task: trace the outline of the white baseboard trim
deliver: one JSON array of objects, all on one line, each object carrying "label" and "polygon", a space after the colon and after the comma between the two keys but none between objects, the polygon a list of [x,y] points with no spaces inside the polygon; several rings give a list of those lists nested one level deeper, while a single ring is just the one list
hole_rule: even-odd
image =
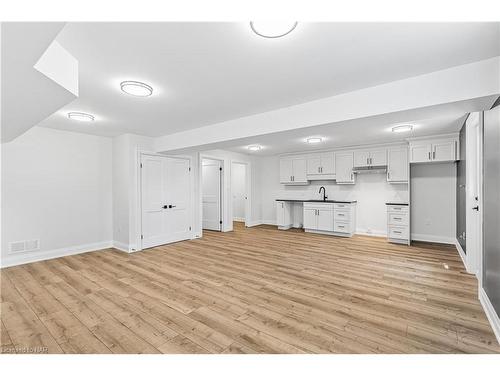
[{"label": "white baseboard trim", "polygon": [[455,245],[456,241],[455,238],[451,238],[442,236],[438,236],[421,234],[416,234],[412,233],[411,236],[411,240],[429,242],[441,243],[446,244],[450,244]]},{"label": "white baseboard trim", "polygon": [[455,245],[462,261],[467,272],[470,273],[471,273],[467,265],[466,259],[466,255],[457,239],[455,239]]},{"label": "white baseboard trim", "polygon": [[89,252],[111,248],[113,247],[113,241],[105,241],[96,243],[74,246],[70,247],[39,252],[34,252],[3,256],[1,260],[1,268],[11,267],[13,266],[35,262],[57,258],[65,256],[74,255]]},{"label": "white baseboard trim", "polygon": [[274,220],[261,220],[261,224],[270,225],[277,225],[276,221]]},{"label": "white baseboard trim", "polygon": [[479,299],[492,328],[494,332],[496,339],[500,345],[500,319],[497,313],[496,313],[490,300],[483,288],[479,288]]},{"label": "white baseboard trim", "polygon": [[264,223],[260,220],[255,220],[257,221],[253,221],[249,223],[248,223],[247,227],[252,227],[257,226],[262,224]]},{"label": "white baseboard trim", "polygon": [[129,253],[130,251],[130,249],[128,245],[124,243],[117,241],[113,241],[113,248],[115,248],[115,249]]}]

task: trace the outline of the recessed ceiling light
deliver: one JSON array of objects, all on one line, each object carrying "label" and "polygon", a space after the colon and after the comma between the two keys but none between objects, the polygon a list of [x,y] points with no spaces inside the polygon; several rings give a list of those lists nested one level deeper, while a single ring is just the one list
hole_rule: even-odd
[{"label": "recessed ceiling light", "polygon": [[253,151],[257,151],[261,150],[262,147],[259,145],[251,145],[247,147],[249,149],[247,150]]},{"label": "recessed ceiling light", "polygon": [[79,121],[86,122],[90,122],[95,120],[94,116],[86,113],[78,112],[69,112],[68,114],[68,118]]},{"label": "recessed ceiling light", "polygon": [[123,81],[120,85],[122,91],[128,94],[135,96],[144,97],[151,96],[153,92],[153,88],[150,86],[144,83],[136,81]]},{"label": "recessed ceiling light", "polygon": [[402,125],[396,126],[392,128],[392,132],[396,133],[405,132],[411,131],[413,128],[413,126],[409,124],[405,125]]},{"label": "recessed ceiling light", "polygon": [[322,142],[323,139],[320,137],[311,137],[306,140],[307,143],[312,144],[318,143]]},{"label": "recessed ceiling light", "polygon": [[253,21],[249,23],[251,28],[257,35],[267,38],[277,38],[282,37],[288,34],[294,30],[299,22],[291,22],[275,21],[265,22],[257,21]]}]

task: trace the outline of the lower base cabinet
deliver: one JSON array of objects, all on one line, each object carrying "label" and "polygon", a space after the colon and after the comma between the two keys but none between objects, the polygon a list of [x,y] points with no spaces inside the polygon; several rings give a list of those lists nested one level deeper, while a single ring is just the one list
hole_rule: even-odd
[{"label": "lower base cabinet", "polygon": [[387,237],[389,242],[404,244],[408,244],[408,246],[410,242],[409,229],[409,209],[407,205],[395,205],[387,204]]},{"label": "lower base cabinet", "polygon": [[304,202],[303,225],[306,232],[326,234],[351,237],[354,233],[355,229],[355,203],[314,203]]}]

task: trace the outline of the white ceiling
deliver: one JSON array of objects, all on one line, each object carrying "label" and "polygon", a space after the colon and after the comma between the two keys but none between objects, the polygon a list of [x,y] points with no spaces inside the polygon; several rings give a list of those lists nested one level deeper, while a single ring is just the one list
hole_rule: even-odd
[{"label": "white ceiling", "polygon": [[[500,55],[499,23],[300,23],[293,32],[284,38],[274,39],[262,38],[252,33],[247,23],[68,23],[57,37],[58,42],[79,60],[80,76],[80,97],[41,123],[44,126],[109,136],[130,133],[152,136],[160,136],[301,103],[387,82],[405,78]],[[118,87],[122,80],[138,80],[153,85],[154,95],[147,98],[137,98],[123,94]],[[95,123],[77,123],[66,118],[67,111],[86,111],[96,116]]]},{"label": "white ceiling", "polygon": [[[444,115],[427,119],[416,120],[402,123],[398,122],[392,123],[387,121],[386,117],[356,120],[322,126],[266,135],[238,141],[238,145],[227,147],[228,150],[236,152],[259,156],[266,156],[291,152],[306,152],[334,148],[382,143],[387,143],[403,141],[408,138],[431,135],[458,132],[463,124],[467,116],[461,112],[452,111]],[[413,128],[412,132],[398,133],[392,132],[392,127],[403,124],[411,124]],[[321,137],[323,142],[315,144],[310,144],[305,141],[311,137]],[[261,151],[248,151],[248,145],[261,145]]]}]

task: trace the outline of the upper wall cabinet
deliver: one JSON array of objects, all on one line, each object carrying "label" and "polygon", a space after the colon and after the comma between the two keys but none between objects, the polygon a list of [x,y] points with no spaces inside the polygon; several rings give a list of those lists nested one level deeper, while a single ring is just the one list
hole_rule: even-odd
[{"label": "upper wall cabinet", "polygon": [[387,181],[390,183],[408,183],[408,146],[401,146],[399,147],[392,147],[387,149]]},{"label": "upper wall cabinet", "polygon": [[280,158],[280,184],[297,185],[303,185],[309,183],[307,178],[306,167],[307,163],[306,156],[302,155],[295,156],[286,156]]},{"label": "upper wall cabinet", "polygon": [[444,138],[428,138],[414,139],[410,141],[410,163],[437,162],[454,161],[459,159],[458,150],[458,135]]},{"label": "upper wall cabinet", "polygon": [[343,151],[334,153],[335,162],[336,182],[339,184],[355,184],[355,176],[353,172],[354,160],[354,151]]},{"label": "upper wall cabinet", "polygon": [[354,167],[384,166],[387,165],[387,149],[383,148],[377,149],[366,149],[358,150],[354,151]]},{"label": "upper wall cabinet", "polygon": [[307,156],[307,180],[331,180],[335,179],[335,173],[334,152],[324,152],[320,153],[311,154]]}]

